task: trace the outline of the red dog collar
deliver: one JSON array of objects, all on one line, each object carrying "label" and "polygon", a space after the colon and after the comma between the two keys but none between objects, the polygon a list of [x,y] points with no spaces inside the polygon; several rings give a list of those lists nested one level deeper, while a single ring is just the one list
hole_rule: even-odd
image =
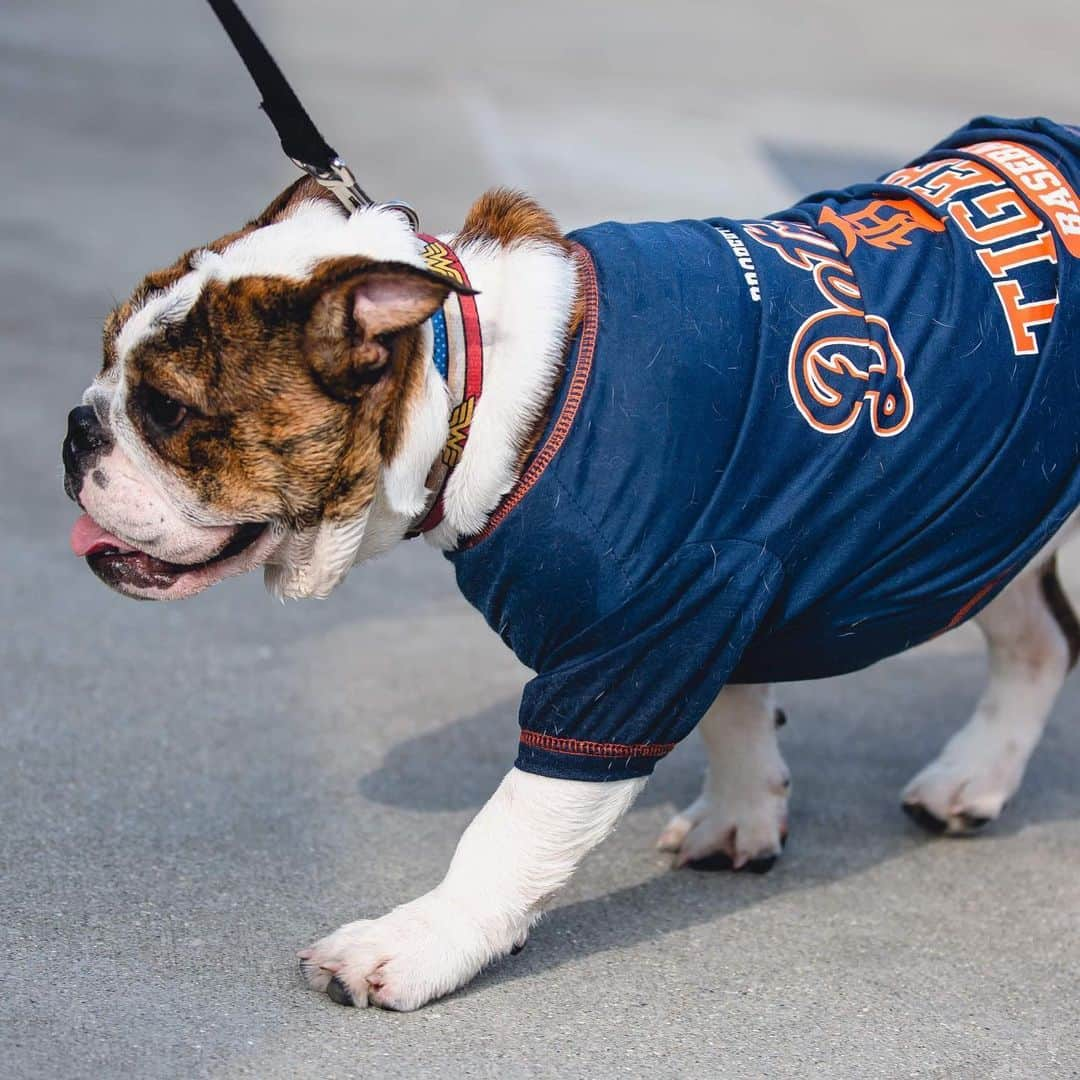
[{"label": "red dog collar", "polygon": [[[434,501],[423,520],[412,530],[410,535],[426,533],[442,522],[445,513],[444,495],[447,482],[462,456],[469,434],[476,405],[481,395],[483,383],[483,342],[475,297],[469,294],[457,293],[464,337],[465,359],[464,385],[462,399],[450,415],[448,438],[439,458],[445,470]],[[422,254],[428,268],[466,287],[472,288],[467,273],[454,251],[447,245],[434,237],[418,234],[425,244]]]}]

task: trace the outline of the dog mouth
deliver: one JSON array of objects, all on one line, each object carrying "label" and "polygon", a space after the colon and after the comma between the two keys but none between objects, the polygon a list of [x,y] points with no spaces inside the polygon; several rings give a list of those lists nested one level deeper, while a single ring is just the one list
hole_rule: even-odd
[{"label": "dog mouth", "polygon": [[96,576],[111,587],[127,595],[150,599],[161,599],[191,595],[226,577],[249,568],[253,548],[269,533],[270,525],[264,522],[239,525],[221,551],[198,563],[184,564],[168,562],[137,549],[99,526],[89,515],[85,514],[76,521],[71,534],[71,546],[74,553],[83,557]]}]

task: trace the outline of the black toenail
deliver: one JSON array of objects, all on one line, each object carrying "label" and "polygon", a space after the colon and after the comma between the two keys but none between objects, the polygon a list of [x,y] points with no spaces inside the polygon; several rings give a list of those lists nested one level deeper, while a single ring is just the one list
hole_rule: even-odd
[{"label": "black toenail", "polygon": [[710,872],[717,871],[729,871],[733,869],[732,859],[724,852],[717,852],[698,859],[689,860],[685,865],[691,869]]},{"label": "black toenail", "polygon": [[527,944],[527,937],[526,939],[513,945],[510,951],[510,956],[516,956],[524,950]]},{"label": "black toenail", "polygon": [[337,1004],[344,1006],[354,1006],[355,1003],[351,993],[342,981],[335,975],[328,984],[326,992],[329,998]]},{"label": "black toenail", "polygon": [[971,814],[965,812],[959,815],[965,827],[972,831],[977,830],[988,824],[991,819],[990,817]]},{"label": "black toenail", "polygon": [[903,803],[902,808],[912,821],[929,832],[938,835],[943,834],[947,828],[947,822],[942,820],[918,803]]},{"label": "black toenail", "polygon": [[771,870],[777,861],[778,855],[774,854],[766,856],[760,857],[753,859],[746,863],[742,869],[753,874],[764,874]]},{"label": "black toenail", "polygon": [[717,852],[698,859],[688,861],[685,865],[692,869],[703,871],[733,871],[740,872],[744,871],[755,874],[763,874],[772,869],[778,858],[778,853],[754,858],[736,869],[730,856],[723,852]]},{"label": "black toenail", "polygon": [[781,708],[776,708],[774,716],[776,729],[787,725],[787,719],[786,712]]}]

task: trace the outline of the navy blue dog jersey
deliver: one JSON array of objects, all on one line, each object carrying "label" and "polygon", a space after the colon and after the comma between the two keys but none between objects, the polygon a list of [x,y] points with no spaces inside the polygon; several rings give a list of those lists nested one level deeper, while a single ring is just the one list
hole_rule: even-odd
[{"label": "navy blue dog jersey", "polygon": [[1080,248],[1080,132],[1046,120],[976,120],[910,165],[876,182],[819,194],[766,220],[604,224],[572,234],[583,254],[587,314],[539,452],[485,531],[450,555],[463,592],[536,675],[523,691],[518,768],[553,776],[596,781],[643,775],[694,727],[725,683],[808,679],[851,671],[925,640],[974,615],[1038,552],[1080,502],[1080,314],[1075,281]]}]

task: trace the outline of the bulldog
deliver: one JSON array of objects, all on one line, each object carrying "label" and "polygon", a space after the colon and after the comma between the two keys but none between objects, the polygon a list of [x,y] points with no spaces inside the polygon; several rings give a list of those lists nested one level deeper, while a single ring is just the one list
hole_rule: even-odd
[{"label": "bulldog", "polygon": [[152,273],[105,320],[103,366],[70,417],[63,447],[66,492],[83,509],[70,545],[111,588],[134,599],[179,600],[257,566],[277,598],[326,597],[353,567],[418,534],[448,555],[464,593],[536,675],[522,694],[518,761],[463,835],[443,881],[430,892],[382,916],[349,923],[298,954],[307,983],[342,1004],[411,1010],[464,984],[486,965],[520,948],[545,905],[633,802],[658,760],[697,726],[708,765],[702,793],[658,838],[677,867],[767,871],[786,840],[790,777],[778,747],[772,681],[822,677],[862,667],[974,618],[990,648],[990,680],[970,719],[902,792],[903,809],[932,832],[966,835],[996,818],[1016,790],[1080,644],[1080,627],[1056,575],[1055,552],[1071,531],[1080,497],[1076,261],[1080,256],[1080,137],[1051,121],[980,119],[881,180],[818,195],[767,219],[602,225],[567,236],[530,197],[498,189],[479,198],[456,235],[425,238],[392,206],[347,210],[310,178],[295,183],[252,222]]}]

